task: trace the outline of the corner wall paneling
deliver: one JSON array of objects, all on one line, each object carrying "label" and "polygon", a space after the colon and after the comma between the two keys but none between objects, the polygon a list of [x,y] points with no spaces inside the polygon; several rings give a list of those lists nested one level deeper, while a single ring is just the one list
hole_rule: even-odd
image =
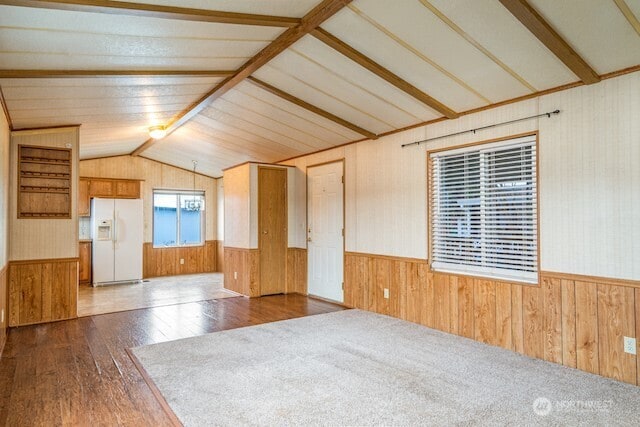
[{"label": "corner wall paneling", "polygon": [[[640,282],[609,280],[605,278],[594,278],[590,281],[583,281],[583,276],[563,274],[542,273],[539,286],[504,282],[487,279],[432,272],[425,260],[348,252],[345,257],[345,305],[392,316],[541,359],[634,384],[640,384],[640,357],[623,352],[623,337],[640,337]],[[384,299],[384,288],[389,289],[389,299]]]},{"label": "corner wall paneling", "polygon": [[259,249],[252,249],[224,247],[224,286],[225,288],[246,296],[253,297],[260,296],[259,277]]},{"label": "corner wall paneling", "polygon": [[285,293],[297,293],[307,295],[307,250],[303,248],[287,248],[287,252],[286,289]]},{"label": "corner wall paneling", "polygon": [[0,270],[0,310],[4,310],[4,315],[0,322],[0,357],[7,337],[8,313],[6,312],[7,304],[8,287],[7,286],[7,266],[3,266]]},{"label": "corner wall paneling", "polygon": [[[200,246],[154,248],[152,243],[144,243],[143,254],[143,277],[145,278],[176,275],[215,272],[217,263],[217,241],[206,241],[204,245]],[[184,264],[179,263],[182,258],[184,260]]]},{"label": "corner wall paneling", "polygon": [[224,242],[220,240],[216,240],[216,266],[215,271],[218,272],[223,272],[224,264]]},{"label": "corner wall paneling", "polygon": [[11,261],[9,265],[8,281],[9,311],[8,317],[10,327],[76,318],[77,310],[78,258],[65,259],[34,260],[24,261]]}]

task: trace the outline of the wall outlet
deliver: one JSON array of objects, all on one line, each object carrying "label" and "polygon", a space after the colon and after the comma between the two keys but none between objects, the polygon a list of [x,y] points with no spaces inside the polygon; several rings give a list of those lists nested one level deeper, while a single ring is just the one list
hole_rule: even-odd
[{"label": "wall outlet", "polygon": [[384,288],[383,295],[385,299],[389,299],[389,290],[388,288]]},{"label": "wall outlet", "polygon": [[180,260],[180,264],[183,265],[184,265],[184,260],[182,257]]},{"label": "wall outlet", "polygon": [[236,281],[238,277],[236,276],[238,276],[236,271],[235,273],[234,271],[234,278]]},{"label": "wall outlet", "polygon": [[626,337],[625,335],[624,340],[624,351],[629,354],[636,355],[637,353],[637,349],[636,338],[630,337]]}]

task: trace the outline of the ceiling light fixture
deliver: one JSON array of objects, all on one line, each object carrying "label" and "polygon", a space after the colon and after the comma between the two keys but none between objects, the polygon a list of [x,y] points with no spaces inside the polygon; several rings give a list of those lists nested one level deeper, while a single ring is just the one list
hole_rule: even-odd
[{"label": "ceiling light fixture", "polygon": [[167,133],[165,127],[160,125],[156,125],[149,128],[149,134],[151,138],[156,139],[161,139],[165,137]]}]

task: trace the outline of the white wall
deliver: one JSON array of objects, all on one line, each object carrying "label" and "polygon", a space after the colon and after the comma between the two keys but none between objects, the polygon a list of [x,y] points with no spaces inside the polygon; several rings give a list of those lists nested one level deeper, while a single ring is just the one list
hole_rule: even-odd
[{"label": "white wall", "polygon": [[[295,178],[294,224],[290,229],[290,246],[306,248],[306,166],[332,160],[345,159],[346,251],[419,258],[427,257],[426,150],[530,132],[539,131],[540,242],[542,270],[558,272],[638,280],[640,276],[640,73],[633,73],[593,85],[580,87],[403,132],[373,141],[367,141],[284,162],[298,168]],[[561,109],[561,115],[493,128],[403,149],[401,144],[461,131],[550,111]]]},{"label": "white wall", "polygon": [[223,179],[224,183],[224,246],[238,248],[250,248],[250,205],[250,178],[249,163],[232,169],[224,171]]},{"label": "white wall", "polygon": [[216,190],[217,188],[216,197],[217,225],[217,240],[224,241],[224,186],[223,179],[219,178],[216,181]]}]

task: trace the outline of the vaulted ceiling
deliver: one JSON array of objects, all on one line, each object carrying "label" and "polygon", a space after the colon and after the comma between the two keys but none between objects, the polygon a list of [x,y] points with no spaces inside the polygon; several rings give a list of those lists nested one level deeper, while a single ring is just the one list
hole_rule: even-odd
[{"label": "vaulted ceiling", "polygon": [[[219,0],[151,0],[121,1],[93,0],[0,0],[0,93],[14,129],[81,124],[80,154],[83,159],[127,154],[138,155],[188,169],[196,159],[199,172],[218,178],[222,169],[247,160],[273,162],[358,140],[376,137],[430,121],[446,119],[511,100],[577,84],[591,84],[615,74],[640,70],[640,0]],[[162,140],[149,139],[148,127],[161,124],[170,133]]]}]

